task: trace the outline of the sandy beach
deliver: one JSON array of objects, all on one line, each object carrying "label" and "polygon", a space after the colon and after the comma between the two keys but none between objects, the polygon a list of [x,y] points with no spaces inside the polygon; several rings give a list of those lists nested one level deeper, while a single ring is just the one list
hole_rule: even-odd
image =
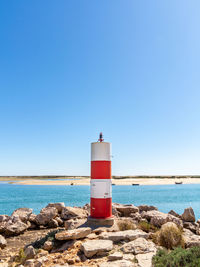
[{"label": "sandy beach", "polygon": [[[130,185],[134,184],[145,185],[164,185],[175,184],[176,181],[180,182],[180,181],[184,184],[200,184],[200,178],[179,178],[181,179],[173,178],[139,178],[133,179],[135,178],[128,178],[126,179],[112,179],[112,183],[116,185]],[[90,185],[90,179],[88,178],[79,178],[81,179],[76,178],[78,179],[62,180],[52,180],[30,179],[19,181],[15,181],[11,183],[26,185],[71,185],[73,182],[73,185]]]}]

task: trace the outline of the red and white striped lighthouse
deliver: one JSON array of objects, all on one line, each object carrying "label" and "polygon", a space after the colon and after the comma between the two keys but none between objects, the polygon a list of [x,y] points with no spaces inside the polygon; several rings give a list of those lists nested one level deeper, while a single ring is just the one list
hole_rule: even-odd
[{"label": "red and white striped lighthouse", "polygon": [[112,198],[111,165],[111,146],[109,142],[104,142],[102,132],[100,135],[98,142],[93,142],[91,145],[91,202],[90,200],[91,208],[91,218],[108,218],[112,216]]}]

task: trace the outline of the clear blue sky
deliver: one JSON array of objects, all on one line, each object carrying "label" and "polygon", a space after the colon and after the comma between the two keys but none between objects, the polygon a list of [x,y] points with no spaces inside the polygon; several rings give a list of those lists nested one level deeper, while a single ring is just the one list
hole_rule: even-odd
[{"label": "clear blue sky", "polygon": [[99,132],[103,131],[105,139],[113,144],[113,175],[135,175],[200,174],[200,18],[199,14],[200,2],[192,0],[141,1],[127,0],[89,0],[53,0],[20,0],[0,1],[0,175],[36,175],[43,174],[90,175],[90,142],[97,140]]}]

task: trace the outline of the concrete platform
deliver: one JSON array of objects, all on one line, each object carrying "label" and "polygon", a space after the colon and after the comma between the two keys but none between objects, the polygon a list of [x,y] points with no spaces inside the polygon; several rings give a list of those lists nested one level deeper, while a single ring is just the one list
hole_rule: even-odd
[{"label": "concrete platform", "polygon": [[114,217],[112,216],[113,217],[106,218],[102,218],[98,219],[90,217],[88,217],[87,221],[87,225],[100,226],[112,226],[114,223]]}]

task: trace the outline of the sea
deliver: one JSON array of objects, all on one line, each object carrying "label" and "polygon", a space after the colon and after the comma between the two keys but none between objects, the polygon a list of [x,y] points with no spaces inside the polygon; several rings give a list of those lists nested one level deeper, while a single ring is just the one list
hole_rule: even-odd
[{"label": "sea", "polygon": [[[15,209],[23,207],[32,208],[34,213],[38,214],[42,208],[46,206],[49,203],[64,202],[66,206],[78,206],[80,207],[90,202],[90,186],[82,185],[56,185],[25,185],[11,184],[7,182],[0,182],[0,214],[4,214],[11,215]],[[112,196],[113,202],[125,204],[130,204],[139,205],[144,204],[156,206],[160,211],[167,213],[172,209],[181,215],[186,207],[192,207],[195,213],[196,219],[200,219],[200,184],[185,184],[177,185],[141,185],[137,186],[127,185],[116,185],[112,186]]]}]

